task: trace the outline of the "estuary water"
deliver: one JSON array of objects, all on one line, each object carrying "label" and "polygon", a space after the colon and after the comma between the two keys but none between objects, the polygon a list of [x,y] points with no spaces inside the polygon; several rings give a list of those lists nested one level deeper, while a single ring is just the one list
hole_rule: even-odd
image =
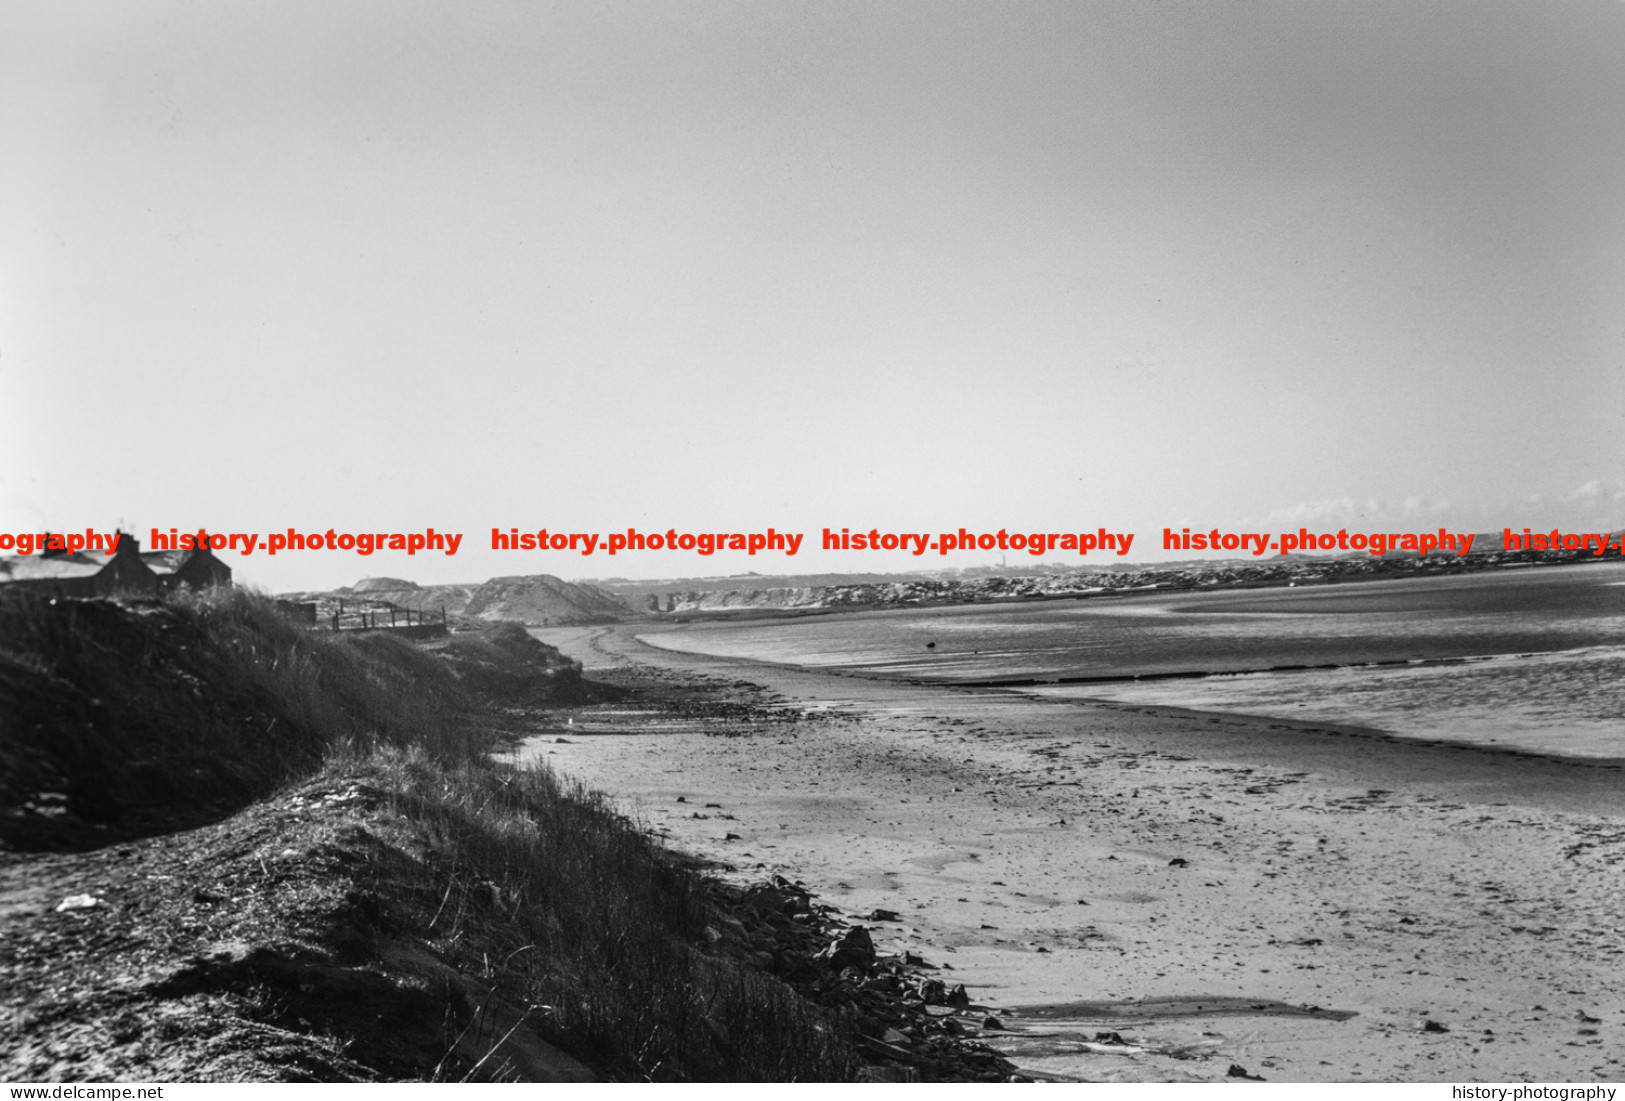
[{"label": "estuary water", "polygon": [[1271,589],[1165,593],[1153,591],[1051,602],[848,613],[792,619],[702,622],[642,636],[650,644],[671,649],[931,682],[1003,685],[1040,694],[1117,700],[1375,727],[1401,736],[1476,742],[1572,756],[1625,758],[1625,562],[1494,570],[1465,575]]}]

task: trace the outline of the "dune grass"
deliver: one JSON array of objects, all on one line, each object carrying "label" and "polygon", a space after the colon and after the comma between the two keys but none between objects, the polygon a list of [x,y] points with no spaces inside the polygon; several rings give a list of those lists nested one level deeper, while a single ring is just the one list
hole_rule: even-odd
[{"label": "dune grass", "polygon": [[322,772],[374,774],[426,854],[405,880],[379,883],[381,893],[437,899],[426,934],[435,951],[527,1013],[535,1027],[612,1078],[667,1080],[849,1079],[857,1067],[842,1023],[775,980],[701,948],[716,908],[710,885],[596,796],[543,770],[519,771],[491,761],[502,706],[576,702],[585,690],[577,668],[512,624],[426,646],[381,633],[311,631],[284,619],[271,600],[242,590],[218,590],[160,605],[48,600],[0,590],[0,801],[0,842],[13,849],[85,848],[220,819],[293,780]]},{"label": "dune grass", "polygon": [[[127,606],[107,601],[55,601],[0,588],[0,797],[7,806],[24,806],[43,792],[65,798],[75,820],[128,830],[208,819],[314,769],[334,749],[412,748],[446,764],[482,760],[492,744],[491,708],[504,704],[543,705],[577,702],[585,692],[577,667],[511,623],[425,647],[386,633],[309,631],[285,618],[268,598],[240,589],[218,589],[157,604]],[[30,825],[26,815],[8,822],[18,829]]]},{"label": "dune grass", "polygon": [[[460,680],[453,665],[390,635],[306,631],[279,615],[272,600],[244,591],[223,589],[166,604],[128,607],[108,601],[55,601],[0,589],[0,797],[8,807],[27,807],[43,794],[64,802],[72,820],[123,834],[210,819],[319,766],[327,754],[342,747],[412,746],[443,762],[471,760],[488,742],[478,722],[478,699]],[[64,835],[25,815],[0,819],[0,839],[26,843],[18,834]]]},{"label": "dune grass", "polygon": [[435,857],[425,863],[447,877],[414,885],[440,895],[435,933],[441,945],[464,945],[467,969],[481,970],[511,1004],[539,1007],[535,1023],[542,1034],[565,1038],[574,1053],[622,1080],[774,1081],[847,1079],[856,1068],[844,1026],[776,979],[747,969],[731,959],[699,951],[708,924],[717,920],[717,901],[701,877],[672,858],[595,794],[544,769],[446,768],[414,753],[376,755],[400,813],[415,823]]}]

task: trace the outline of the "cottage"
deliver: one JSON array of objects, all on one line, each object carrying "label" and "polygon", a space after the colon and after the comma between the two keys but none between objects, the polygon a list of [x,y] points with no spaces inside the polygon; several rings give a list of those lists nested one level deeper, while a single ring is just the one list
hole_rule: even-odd
[{"label": "cottage", "polygon": [[20,588],[54,597],[82,599],[113,596],[152,600],[184,586],[199,588],[231,583],[231,569],[206,549],[142,553],[138,539],[120,531],[113,553],[87,549],[74,552],[46,547],[31,555],[0,557],[0,586]]},{"label": "cottage", "polygon": [[231,568],[214,555],[209,546],[205,545],[194,549],[143,552],[140,559],[157,575],[159,596],[165,596],[183,586],[198,590],[220,585],[231,585]]},{"label": "cottage", "polygon": [[82,550],[71,553],[64,549],[43,548],[32,555],[0,558],[0,583],[57,597],[82,598],[117,596],[154,599],[159,593],[158,575],[143,561],[136,537],[120,532],[112,555],[100,550]]}]

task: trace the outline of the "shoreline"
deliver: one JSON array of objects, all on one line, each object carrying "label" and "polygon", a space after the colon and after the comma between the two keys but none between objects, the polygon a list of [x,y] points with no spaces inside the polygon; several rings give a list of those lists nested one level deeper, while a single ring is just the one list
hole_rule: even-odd
[{"label": "shoreline", "polygon": [[1356,720],[1306,717],[1218,706],[1206,707],[1146,700],[1052,694],[1052,690],[1087,690],[1092,684],[1107,688],[1264,675],[1467,667],[1502,661],[1537,659],[1578,651],[1536,651],[1388,661],[1290,665],[1253,669],[1198,670],[1084,677],[1044,676],[986,679],[934,679],[886,674],[875,668],[805,666],[766,658],[711,654],[663,646],[653,640],[645,625],[621,624],[619,629],[643,647],[669,655],[684,655],[728,665],[932,689],[959,689],[975,692],[1007,692],[1022,698],[1095,706],[1138,708],[1185,716],[1220,716],[1251,721],[1276,730],[1292,730],[1308,736],[1327,734],[1365,738],[1407,748],[1430,747],[1452,753],[1463,751],[1544,762],[1625,771],[1625,757],[1561,752],[1528,744],[1480,742],[1419,734],[1407,734]]},{"label": "shoreline", "polygon": [[[1138,712],[1194,723],[1228,726],[1240,723],[1251,732],[1266,730],[1278,732],[1259,739],[1243,739],[1243,746],[1215,745],[1206,738],[1200,748],[1210,751],[1238,752],[1266,763],[1342,768],[1352,778],[1404,784],[1437,772],[1441,762],[1454,766],[1470,763],[1480,766],[1458,780],[1473,779],[1482,796],[1513,803],[1539,793],[1541,807],[1605,813],[1625,804],[1625,777],[1607,777],[1598,773],[1625,773],[1625,758],[1567,755],[1528,748],[1412,736],[1357,723],[1205,709],[1174,704],[1049,695],[1021,690],[1028,686],[1003,683],[941,681],[874,675],[850,669],[823,669],[758,658],[712,655],[658,646],[625,624],[621,629],[635,645],[655,653],[694,658],[700,662],[932,691],[942,689],[1036,703]],[[1373,742],[1391,750],[1394,756],[1350,763],[1342,747],[1326,742],[1327,737]],[[1513,782],[1505,768],[1513,761],[1529,767]],[[1484,658],[1427,660],[1429,665],[1488,660],[1503,654]],[[1130,681],[1149,678],[1096,678],[1100,680]],[[1054,688],[1071,686],[1055,681]]]},{"label": "shoreline", "polygon": [[[887,936],[952,965],[954,976],[995,1006],[1053,1007],[1046,1017],[1017,1015],[1004,1049],[1025,1071],[1062,1077],[1168,1081],[1224,1078],[1231,1062],[1276,1080],[1620,1077],[1602,1042],[1625,1020],[1615,863],[1625,858],[1625,826],[1617,817],[1625,776],[1608,764],[1405,739],[1375,731],[1140,705],[1048,700],[1016,693],[903,683],[661,650],[631,637],[645,625],[536,631],[595,671],[713,683],[756,683],[810,721],[718,737],[694,730],[641,736],[634,719],[581,716],[567,742],[536,749],[552,764],[611,795],[677,846],[753,874],[782,869],[851,913],[887,908],[906,916]],[[1191,1016],[1221,998],[1259,1007],[1255,1016]],[[1321,1021],[1264,1009],[1307,1005],[1329,1011]],[[732,818],[696,817],[707,800]],[[1127,1039],[1121,1046],[1093,1039],[1113,1030]],[[1163,999],[1165,1010],[1145,1016],[1147,1000]]]},{"label": "shoreline", "polygon": [[1497,660],[1513,660],[1571,651],[1521,651],[1465,656],[1330,663],[1276,665],[1254,668],[1199,669],[1143,673],[1084,676],[1063,675],[942,681],[916,680],[923,684],[943,684],[956,687],[985,688],[1060,687],[1096,684],[1127,684],[1173,680],[1194,680],[1251,675],[1398,668],[1418,669],[1474,664]]}]

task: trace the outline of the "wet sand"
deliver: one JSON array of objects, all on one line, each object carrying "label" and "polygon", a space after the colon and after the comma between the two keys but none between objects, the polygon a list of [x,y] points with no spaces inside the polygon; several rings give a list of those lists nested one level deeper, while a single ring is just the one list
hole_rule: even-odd
[{"label": "wet sand", "polygon": [[1010,1032],[993,1041],[1027,1070],[1087,1080],[1221,1080],[1234,1064],[1274,1081],[1620,1081],[1625,1012],[1625,773],[1618,762],[1584,762],[1397,739],[1355,728],[869,680],[653,649],[632,637],[648,627],[536,630],[588,667],[758,683],[817,721],[764,724],[744,736],[715,736],[701,724],[659,723],[613,708],[590,713],[528,751],[610,795],[674,844],[752,875],[782,872],[853,914],[891,909],[901,920],[874,924],[877,942],[922,953],[987,1004],[1014,1008]]}]

